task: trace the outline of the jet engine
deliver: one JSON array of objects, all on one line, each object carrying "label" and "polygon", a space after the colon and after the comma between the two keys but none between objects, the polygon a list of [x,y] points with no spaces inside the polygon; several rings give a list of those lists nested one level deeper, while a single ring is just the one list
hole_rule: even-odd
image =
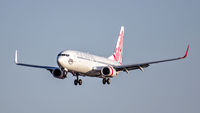
[{"label": "jet engine", "polygon": [[54,69],[52,72],[52,74],[55,78],[62,79],[63,79],[67,77],[67,72],[65,71],[63,71],[57,68],[58,69]]},{"label": "jet engine", "polygon": [[111,66],[107,66],[109,67],[103,67],[101,70],[101,74],[107,76],[116,76],[116,70]]}]

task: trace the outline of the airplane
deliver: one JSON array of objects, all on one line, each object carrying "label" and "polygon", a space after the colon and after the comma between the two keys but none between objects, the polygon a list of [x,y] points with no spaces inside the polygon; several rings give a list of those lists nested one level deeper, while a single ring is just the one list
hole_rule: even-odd
[{"label": "airplane", "polygon": [[116,77],[120,72],[124,72],[128,73],[130,70],[134,70],[138,69],[142,71],[143,71],[143,68],[146,68],[153,64],[171,61],[178,60],[186,58],[188,53],[189,48],[189,44],[187,47],[186,53],[183,57],[179,57],[170,59],[147,62],[136,64],[125,64],[127,65],[122,64],[122,56],[123,46],[124,30],[124,26],[121,26],[121,29],[118,38],[115,50],[113,54],[109,57],[107,58],[98,56],[91,54],[78,51],[71,50],[67,50],[60,52],[57,56],[57,61],[58,67],[48,66],[34,65],[30,64],[20,63],[18,61],[17,55],[18,53],[16,49],[15,56],[15,64],[17,65],[31,67],[45,69],[49,71],[55,78],[62,79],[67,78],[67,76],[68,72],[72,74],[72,75],[77,77],[74,81],[74,85],[82,85],[82,80],[78,78],[80,77],[78,76],[84,76],[101,78],[103,84],[110,84],[111,82],[110,78]]}]

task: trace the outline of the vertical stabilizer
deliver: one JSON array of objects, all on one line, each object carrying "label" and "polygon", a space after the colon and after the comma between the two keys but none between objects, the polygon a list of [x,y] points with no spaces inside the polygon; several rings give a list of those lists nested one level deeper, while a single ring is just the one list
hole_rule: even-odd
[{"label": "vertical stabilizer", "polygon": [[109,57],[109,59],[114,60],[121,64],[122,64],[122,59],[123,45],[124,31],[124,26],[121,26],[120,35],[119,33],[118,39],[115,50],[112,56]]}]

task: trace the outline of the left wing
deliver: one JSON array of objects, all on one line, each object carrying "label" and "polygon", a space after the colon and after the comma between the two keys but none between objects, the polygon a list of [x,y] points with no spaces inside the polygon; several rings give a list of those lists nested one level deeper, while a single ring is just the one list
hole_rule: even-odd
[{"label": "left wing", "polygon": [[57,67],[46,66],[34,65],[30,64],[18,63],[17,55],[17,51],[16,49],[15,56],[15,64],[17,65],[30,67],[39,68],[46,69],[50,71],[51,72],[53,72],[51,71],[59,68]]},{"label": "left wing", "polygon": [[130,70],[140,69],[142,72],[144,67],[145,68],[149,66],[150,66],[150,64],[160,63],[165,62],[177,60],[183,59],[187,57],[187,54],[189,49],[189,45],[188,45],[185,55],[182,57],[175,58],[163,60],[149,62],[136,64],[124,65],[117,66],[113,66],[116,70],[117,71],[124,71],[128,72]]}]

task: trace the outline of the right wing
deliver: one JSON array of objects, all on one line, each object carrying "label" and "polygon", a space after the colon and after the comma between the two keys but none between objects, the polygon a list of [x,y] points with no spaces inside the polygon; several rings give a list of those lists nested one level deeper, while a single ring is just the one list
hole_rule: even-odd
[{"label": "right wing", "polygon": [[46,69],[50,71],[51,72],[56,69],[58,69],[58,67],[45,66],[35,65],[30,64],[18,63],[17,55],[17,51],[16,49],[15,56],[15,64],[17,65],[30,67],[39,68]]},{"label": "right wing", "polygon": [[144,67],[145,68],[149,66],[150,66],[150,64],[160,63],[165,62],[177,60],[183,59],[187,57],[187,54],[189,49],[189,45],[188,45],[185,55],[182,57],[175,58],[163,60],[149,62],[136,64],[125,65],[115,66],[113,67],[117,70],[115,71],[124,71],[128,72],[130,70],[140,69],[142,72]]}]

